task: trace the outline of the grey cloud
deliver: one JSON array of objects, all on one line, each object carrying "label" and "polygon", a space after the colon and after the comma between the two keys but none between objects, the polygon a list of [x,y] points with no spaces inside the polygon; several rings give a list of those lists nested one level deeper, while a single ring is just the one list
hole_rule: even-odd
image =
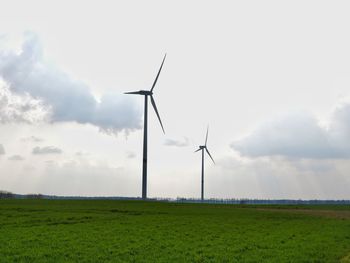
[{"label": "grey cloud", "polygon": [[29,172],[37,170],[36,169],[36,167],[32,165],[24,165],[23,168],[24,171],[28,172],[29,170]]},{"label": "grey cloud", "polygon": [[5,154],[5,150],[2,144],[0,144],[0,155],[4,155]]},{"label": "grey cloud", "polygon": [[127,132],[137,129],[141,129],[141,115],[138,106],[134,104],[130,98],[126,97],[122,97],[118,94],[109,93],[111,94],[106,94],[102,97],[100,102],[97,106],[93,115],[90,120],[90,123],[99,127],[103,131],[107,133],[116,133],[122,129]]},{"label": "grey cloud", "polygon": [[126,154],[127,158],[132,159],[136,157],[136,153],[132,152],[127,152]]},{"label": "grey cloud", "polygon": [[76,152],[75,155],[80,157],[89,155],[89,153],[85,152],[84,152],[78,151],[80,152]]},{"label": "grey cloud", "polygon": [[8,160],[13,161],[23,161],[24,159],[22,156],[18,155],[14,155],[10,157],[9,156]]},{"label": "grey cloud", "polygon": [[184,136],[183,140],[170,139],[166,139],[164,143],[164,145],[169,146],[181,147],[185,147],[189,145],[189,139],[185,137]]},{"label": "grey cloud", "polygon": [[350,102],[344,103],[338,105],[333,112],[330,121],[328,132],[333,144],[343,153],[350,154]]},{"label": "grey cloud", "polygon": [[31,137],[26,137],[21,139],[22,142],[43,142],[44,140],[44,139],[34,136],[29,136]]},{"label": "grey cloud", "polygon": [[26,39],[22,46],[22,51],[18,54],[12,51],[4,51],[0,52],[0,75],[9,86],[11,92],[24,96],[28,93],[33,99],[42,101],[43,105],[50,109],[50,118],[52,122],[75,122],[84,124],[88,123],[96,126],[108,133],[117,133],[121,131],[130,131],[141,128],[141,115],[140,110],[128,97],[114,93],[104,95],[99,102],[91,92],[88,86],[83,83],[73,79],[64,72],[44,60],[42,48],[37,36],[33,34],[27,34]]},{"label": "grey cloud", "polygon": [[61,154],[62,152],[63,151],[59,148],[52,146],[47,146],[45,147],[37,147],[33,148],[32,153],[36,155],[45,154]]},{"label": "grey cloud", "polygon": [[284,156],[294,158],[334,159],[341,158],[350,158],[350,104],[343,104],[334,111],[331,118],[330,125],[328,128],[321,126],[316,118],[308,114],[304,113],[293,114],[267,122],[262,125],[246,137],[231,144],[231,147],[239,152],[244,156],[256,157],[263,156]]}]

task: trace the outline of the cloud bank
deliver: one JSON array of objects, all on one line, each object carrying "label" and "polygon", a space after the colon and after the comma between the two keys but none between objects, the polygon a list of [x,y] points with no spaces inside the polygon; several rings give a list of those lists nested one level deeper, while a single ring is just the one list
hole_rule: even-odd
[{"label": "cloud bank", "polygon": [[[25,40],[19,53],[13,50],[0,50],[0,76],[7,85],[10,92],[22,98],[31,98],[32,105],[28,102],[21,107],[15,107],[14,113],[6,115],[7,121],[14,120],[12,121],[22,120],[23,111],[31,109],[36,106],[49,111],[49,118],[51,122],[75,122],[83,124],[87,123],[99,127],[102,131],[115,134],[122,131],[128,132],[137,129],[141,129],[141,114],[139,108],[128,97],[114,93],[106,94],[99,100],[96,99],[87,85],[79,81],[73,79],[64,72],[53,65],[44,60],[43,49],[38,38],[35,34],[29,33],[25,35]],[[0,95],[0,107],[9,107],[6,97]]]},{"label": "cloud bank", "polygon": [[266,122],[259,127],[249,135],[242,139],[232,143],[231,147],[242,155],[251,157],[272,156],[282,156],[294,158],[329,159],[342,159],[350,157],[350,103],[342,103],[334,110],[331,116],[328,127],[322,126],[314,116],[306,113],[298,113],[292,114]]},{"label": "cloud bank", "polygon": [[348,174],[349,168],[349,161],[342,159],[306,159],[277,157],[277,156],[265,158],[251,158],[239,159],[227,156],[217,160],[217,166],[208,166],[206,173],[207,188],[206,193],[207,197],[235,198],[294,199],[348,199],[350,182]]}]

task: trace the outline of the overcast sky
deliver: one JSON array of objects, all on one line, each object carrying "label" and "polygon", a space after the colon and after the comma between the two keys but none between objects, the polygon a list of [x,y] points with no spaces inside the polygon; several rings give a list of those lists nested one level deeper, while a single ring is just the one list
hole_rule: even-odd
[{"label": "overcast sky", "polygon": [[346,1],[64,1],[0,1],[0,189],[21,193],[36,193],[66,195],[141,196],[141,186],[143,97],[122,94],[127,91],[150,89],[163,57],[167,52],[167,58],[153,94],[166,132],[164,136],[153,109],[149,108],[149,163],[148,196],[153,197],[200,197],[200,153],[193,153],[204,142],[206,129],[209,123],[208,147],[216,162],[216,166],[206,157],[205,197],[237,198],[350,199],[350,3]]}]

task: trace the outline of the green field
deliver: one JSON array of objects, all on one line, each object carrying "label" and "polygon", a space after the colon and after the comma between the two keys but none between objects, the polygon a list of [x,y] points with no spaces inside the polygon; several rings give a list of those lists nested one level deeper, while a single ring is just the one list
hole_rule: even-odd
[{"label": "green field", "polygon": [[0,262],[350,262],[350,206],[254,206],[195,204],[163,203],[155,202],[97,200],[0,200]]}]

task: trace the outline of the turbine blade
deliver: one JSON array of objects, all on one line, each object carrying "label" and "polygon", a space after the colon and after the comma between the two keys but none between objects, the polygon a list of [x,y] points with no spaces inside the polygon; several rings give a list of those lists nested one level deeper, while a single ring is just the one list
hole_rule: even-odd
[{"label": "turbine blade", "polygon": [[201,149],[199,147],[199,149],[194,152],[194,153],[200,151]]},{"label": "turbine blade", "polygon": [[207,145],[208,135],[208,130],[209,126],[208,125],[207,130],[205,142],[205,147]]},{"label": "turbine blade", "polygon": [[157,109],[156,104],[154,100],[152,95],[150,96],[151,98],[151,102],[153,107],[155,111],[157,116],[162,128],[164,135],[165,133],[162,122]]},{"label": "turbine blade", "polygon": [[140,95],[141,93],[138,91],[134,91],[136,92],[126,92],[123,94],[136,94]]},{"label": "turbine blade", "polygon": [[205,147],[206,151],[212,160],[215,165],[215,162],[208,150],[207,147],[206,149]]},{"label": "turbine blade", "polygon": [[166,57],[166,53],[165,55],[162,62],[159,70],[152,86],[151,90],[150,91],[152,92],[156,84],[161,71]]}]

